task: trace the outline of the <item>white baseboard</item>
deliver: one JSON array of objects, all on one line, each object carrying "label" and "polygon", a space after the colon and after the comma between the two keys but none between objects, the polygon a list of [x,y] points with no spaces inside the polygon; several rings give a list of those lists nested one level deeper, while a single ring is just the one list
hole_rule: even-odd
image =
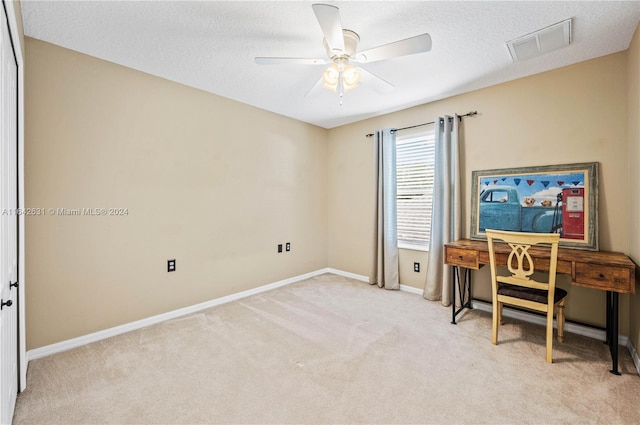
[{"label": "white baseboard", "polygon": [[400,288],[400,290],[403,291],[414,294],[422,296],[424,291],[421,289],[406,285],[402,285],[401,283]]},{"label": "white baseboard", "polygon": [[640,375],[640,358],[637,351],[633,345],[630,339],[628,339],[627,342],[626,346],[630,353],[634,362],[636,369],[639,375]]},{"label": "white baseboard", "polygon": [[325,269],[327,273],[330,273],[346,277],[365,282],[369,283],[369,277],[340,270],[331,268],[326,268],[328,269]]},{"label": "white baseboard", "polygon": [[[592,328],[587,326],[574,323],[566,322],[564,328],[565,331],[605,341],[606,339],[606,332],[603,330]],[[504,316],[509,317],[544,326],[546,325],[546,319],[539,315],[509,308],[505,306],[503,312]],[[492,304],[483,301],[473,300],[472,303],[473,308],[483,311],[492,312]],[[628,346],[629,340],[627,336],[619,335],[618,340],[620,345]]]},{"label": "white baseboard", "polygon": [[77,347],[135,330],[176,318],[239,299],[271,290],[297,282],[313,277],[330,272],[330,269],[325,268],[312,272],[258,287],[219,298],[154,316],[144,319],[107,329],[75,338],[34,349],[27,351],[27,362],[43,357],[72,349]]},{"label": "white baseboard", "polygon": [[[369,283],[369,277],[331,268],[328,268],[326,272],[342,276]],[[400,290],[403,291],[419,295],[423,295],[423,290],[413,287],[405,285],[400,284]]]}]

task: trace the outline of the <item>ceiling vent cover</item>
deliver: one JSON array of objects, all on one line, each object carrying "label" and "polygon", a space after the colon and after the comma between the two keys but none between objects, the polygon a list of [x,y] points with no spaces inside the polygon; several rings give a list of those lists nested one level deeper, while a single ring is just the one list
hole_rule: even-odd
[{"label": "ceiling vent cover", "polygon": [[571,18],[542,29],[510,41],[506,43],[512,58],[514,62],[527,60],[544,54],[557,49],[568,46],[571,42]]}]

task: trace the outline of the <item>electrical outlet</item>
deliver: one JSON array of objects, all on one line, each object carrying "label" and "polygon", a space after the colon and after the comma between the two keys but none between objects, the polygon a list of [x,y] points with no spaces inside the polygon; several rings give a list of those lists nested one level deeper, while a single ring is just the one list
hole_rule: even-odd
[{"label": "electrical outlet", "polygon": [[414,262],[414,272],[420,272],[420,263],[418,262]]},{"label": "electrical outlet", "polygon": [[282,244],[278,244],[277,249],[278,249],[278,253],[282,253],[283,252],[283,248]]},{"label": "electrical outlet", "polygon": [[288,241],[285,246],[285,249],[288,253],[291,249],[291,245]]},{"label": "electrical outlet", "polygon": [[167,272],[172,272],[176,270],[176,261],[175,259],[171,259],[167,261]]}]

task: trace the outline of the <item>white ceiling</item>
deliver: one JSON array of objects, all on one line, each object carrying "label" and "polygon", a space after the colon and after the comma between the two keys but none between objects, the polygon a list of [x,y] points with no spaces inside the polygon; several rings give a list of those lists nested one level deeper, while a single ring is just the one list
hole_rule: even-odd
[{"label": "white ceiling", "polygon": [[[539,1],[484,2],[382,1],[325,2],[339,7],[343,26],[360,34],[360,51],[427,32],[431,35],[433,46],[431,52],[368,64],[363,66],[396,86],[392,92],[382,95],[363,84],[345,95],[344,104],[340,107],[337,94],[322,89],[304,97],[321,76],[324,65],[256,65],[253,59],[258,56],[272,56],[326,58],[321,32],[309,1],[205,1],[197,2],[175,1],[44,1],[23,1],[22,6],[25,35],[45,41],[319,126],[329,128],[417,105],[627,49],[640,19],[640,1],[543,2]],[[573,41],[570,46],[524,62],[513,63],[505,42],[568,18],[573,18]]]}]

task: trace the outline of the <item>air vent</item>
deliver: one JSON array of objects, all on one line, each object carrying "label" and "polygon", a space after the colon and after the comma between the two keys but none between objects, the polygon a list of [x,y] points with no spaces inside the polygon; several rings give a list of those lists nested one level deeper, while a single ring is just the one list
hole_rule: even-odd
[{"label": "air vent", "polygon": [[514,62],[527,60],[544,54],[557,49],[568,46],[571,42],[571,18],[510,41],[506,43],[512,58]]}]

